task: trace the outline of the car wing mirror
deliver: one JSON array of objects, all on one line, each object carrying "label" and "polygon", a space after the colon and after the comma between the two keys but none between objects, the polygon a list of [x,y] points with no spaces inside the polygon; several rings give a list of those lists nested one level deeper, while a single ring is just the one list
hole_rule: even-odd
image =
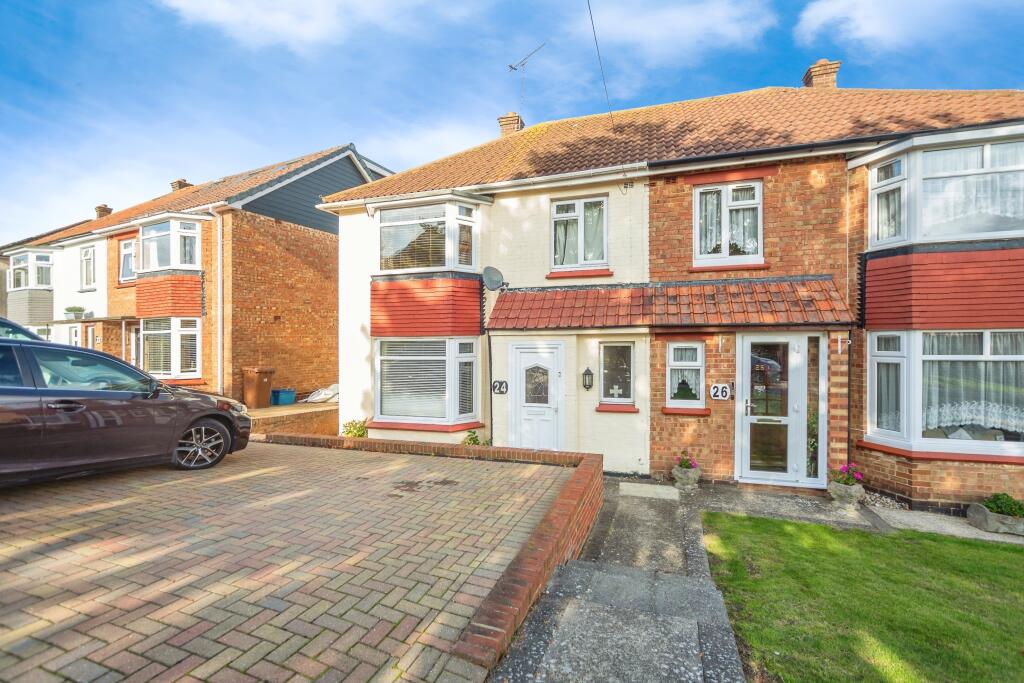
[{"label": "car wing mirror", "polygon": [[147,397],[149,399],[156,398],[159,394],[161,385],[160,382],[154,379],[150,379],[149,384],[149,391]]}]

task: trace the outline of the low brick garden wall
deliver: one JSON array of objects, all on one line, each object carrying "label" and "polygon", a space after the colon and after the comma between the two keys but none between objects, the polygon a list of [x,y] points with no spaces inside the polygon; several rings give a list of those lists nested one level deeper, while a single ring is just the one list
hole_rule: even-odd
[{"label": "low brick garden wall", "polygon": [[574,471],[541,521],[475,613],[454,647],[453,654],[480,666],[491,669],[507,650],[512,638],[558,566],[579,556],[599,513],[603,495],[603,457],[598,454],[361,438],[270,433],[253,439],[271,443],[400,454],[425,455],[573,467]]},{"label": "low brick garden wall", "polygon": [[336,407],[330,409],[265,416],[253,416],[252,434],[265,434],[269,433],[282,434],[323,435],[336,435],[339,429],[338,420],[338,411]]}]

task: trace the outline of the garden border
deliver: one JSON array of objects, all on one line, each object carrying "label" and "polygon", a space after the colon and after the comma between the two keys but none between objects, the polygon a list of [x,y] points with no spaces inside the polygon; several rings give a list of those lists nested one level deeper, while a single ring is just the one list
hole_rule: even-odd
[{"label": "garden border", "polygon": [[424,455],[571,467],[575,470],[562,488],[544,516],[478,608],[452,650],[452,654],[487,669],[491,669],[506,652],[514,635],[558,566],[579,556],[598,515],[603,499],[603,458],[600,454],[382,439],[272,433],[258,436],[252,440],[269,443],[398,454]]}]

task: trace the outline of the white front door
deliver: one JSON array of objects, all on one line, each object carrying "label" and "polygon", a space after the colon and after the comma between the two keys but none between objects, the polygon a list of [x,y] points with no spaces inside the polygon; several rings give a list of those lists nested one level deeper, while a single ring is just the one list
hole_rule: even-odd
[{"label": "white front door", "polygon": [[563,368],[563,356],[562,345],[558,343],[535,343],[531,344],[516,344],[511,347],[513,376],[510,384],[511,402],[510,442],[513,446],[538,449],[558,449],[561,444],[560,408],[563,400],[562,380]]},{"label": "white front door", "polygon": [[827,355],[824,338],[816,333],[805,334],[743,335],[741,339],[739,389],[737,398],[739,470],[740,479],[811,486],[824,485],[825,421],[822,416],[826,415],[825,366]]}]

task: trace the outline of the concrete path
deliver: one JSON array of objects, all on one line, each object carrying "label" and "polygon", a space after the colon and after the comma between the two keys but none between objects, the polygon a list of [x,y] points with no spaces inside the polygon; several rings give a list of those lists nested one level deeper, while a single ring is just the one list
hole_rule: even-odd
[{"label": "concrete path", "polygon": [[1000,534],[988,532],[977,528],[970,524],[966,518],[918,511],[889,509],[878,507],[868,508],[877,514],[890,526],[897,529],[909,529],[919,531],[935,533],[965,538],[1024,545],[1024,537],[1010,534]]},{"label": "concrete path", "polygon": [[571,682],[744,681],[742,667],[721,594],[711,579],[703,546],[699,510],[693,499],[679,500],[676,490],[670,486],[607,479],[602,512],[581,559],[561,567],[523,626],[508,654],[491,674],[491,681]]}]

